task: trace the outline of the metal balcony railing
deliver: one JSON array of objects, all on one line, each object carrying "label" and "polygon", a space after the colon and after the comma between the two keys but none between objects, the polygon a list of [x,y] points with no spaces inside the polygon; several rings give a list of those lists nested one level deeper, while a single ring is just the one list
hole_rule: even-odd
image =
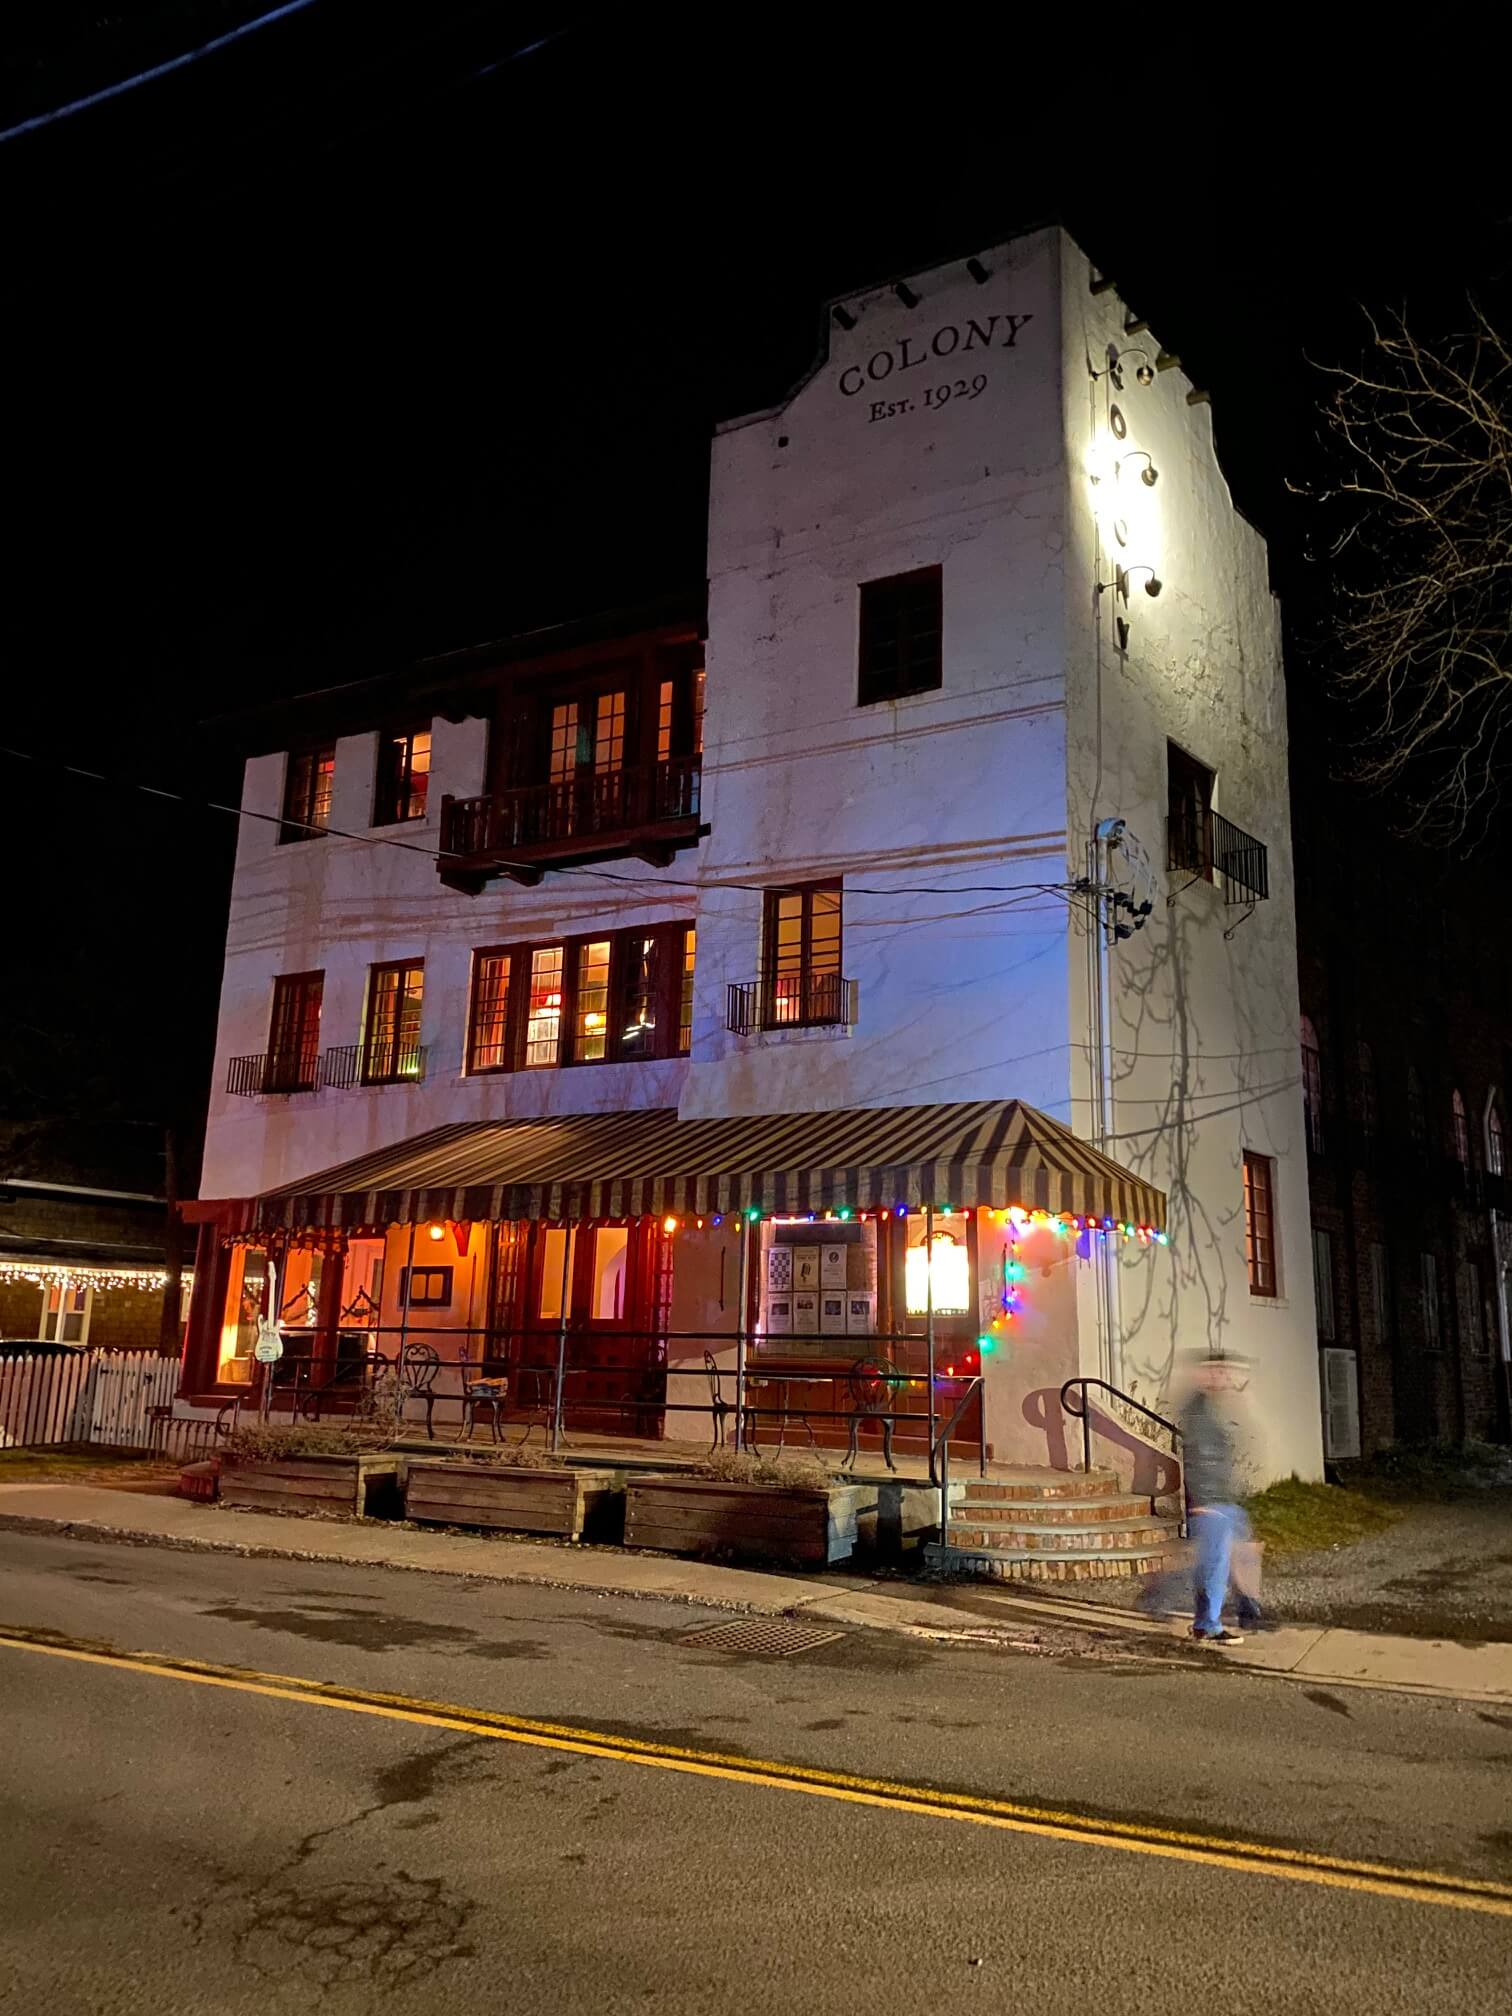
[{"label": "metal balcony railing", "polygon": [[1234,904],[1268,899],[1268,851],[1264,844],[1213,811],[1189,807],[1172,814],[1168,822],[1168,868],[1211,881],[1222,877],[1227,902]]},{"label": "metal balcony railing", "polygon": [[801,1028],[854,1026],[858,1013],[858,983],[835,974],[799,972],[728,986],[727,1026],[732,1033],[743,1035],[757,1031]]},{"label": "metal balcony railing", "polygon": [[428,1054],[427,1047],[422,1045],[379,1041],[373,1043],[328,1048],[321,1061],[321,1084],[336,1089],[350,1089],[359,1086],[414,1083],[424,1079]]},{"label": "metal balcony railing", "polygon": [[441,842],[443,866],[476,864],[479,868],[549,857],[567,859],[582,850],[601,854],[608,843],[684,823],[697,825],[701,793],[701,756],[689,755],[642,766],[603,771],[583,771],[563,780],[522,786],[476,797],[443,799]]},{"label": "metal balcony railing", "polygon": [[287,1053],[271,1052],[231,1058],[228,1062],[227,1091],[229,1095],[258,1097],[313,1092],[320,1081],[318,1055],[312,1050]]}]

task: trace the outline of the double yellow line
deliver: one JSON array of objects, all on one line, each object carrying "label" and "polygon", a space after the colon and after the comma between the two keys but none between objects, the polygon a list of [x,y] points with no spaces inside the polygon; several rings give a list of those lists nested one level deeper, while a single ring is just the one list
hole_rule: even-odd
[{"label": "double yellow line", "polygon": [[450,1704],[159,1655],[124,1652],[49,1632],[0,1628],[0,1645],[12,1650],[476,1736],[519,1745],[870,1807],[925,1819],[950,1821],[1376,1896],[1512,1918],[1512,1885],[1411,1867],[1345,1859],[1257,1842],[1093,1817],[1048,1807],[932,1789],[792,1764],[619,1737],[584,1728]]}]

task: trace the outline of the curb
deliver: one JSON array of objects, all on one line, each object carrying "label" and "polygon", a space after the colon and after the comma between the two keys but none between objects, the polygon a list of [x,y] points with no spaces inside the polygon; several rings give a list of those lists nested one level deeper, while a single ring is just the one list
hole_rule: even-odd
[{"label": "curb", "polygon": [[[1013,1634],[1014,1619],[1006,1616],[1000,1626],[943,1609],[937,1624],[856,1614],[858,1592],[816,1587],[811,1595],[796,1598],[790,1593],[768,1603],[669,1589],[654,1590],[611,1584],[588,1586],[580,1580],[510,1571],[495,1574],[387,1560],[364,1561],[314,1548],[279,1547],[196,1536],[170,1535],[85,1521],[0,1513],[0,1530],[108,1544],[448,1577],[463,1581],[542,1588],[631,1601],[659,1601],[736,1614],[775,1616],[808,1615],[852,1629],[875,1630],[976,1650],[1028,1650]],[[1344,1688],[1440,1700],[1508,1706],[1508,1691],[1435,1686],[1431,1683],[1309,1673],[1251,1663],[1227,1653],[1196,1650],[1184,1641],[1122,1620],[1115,1625],[1100,1617],[1071,1615],[1085,1606],[1028,1599],[1009,1599],[1024,1624],[1057,1624],[1082,1636],[1141,1638],[1126,1656],[1208,1672],[1240,1672],[1254,1677],[1319,1688]],[[885,1604],[895,1599],[863,1596],[859,1600]]]},{"label": "curb", "polygon": [[[446,1577],[458,1580],[544,1588],[626,1600],[668,1602],[751,1615],[787,1615],[816,1604],[840,1600],[821,1588],[799,1603],[790,1598],[765,1604],[669,1589],[655,1590],[609,1584],[587,1586],[580,1580],[510,1571],[487,1574],[474,1569],[437,1567],[391,1560],[361,1561],[349,1555],[310,1548],[281,1547],[196,1536],[172,1535],[74,1520],[52,1520],[30,1515],[0,1513],[0,1530],[126,1546],[155,1547],[173,1551],[227,1555],[247,1559],[285,1560],[350,1568]],[[906,1625],[878,1624],[856,1628],[907,1629]]]}]

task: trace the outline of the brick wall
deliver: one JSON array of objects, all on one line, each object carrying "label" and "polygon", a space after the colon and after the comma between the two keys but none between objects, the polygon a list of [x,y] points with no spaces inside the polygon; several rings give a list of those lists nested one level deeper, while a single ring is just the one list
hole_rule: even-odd
[{"label": "brick wall", "polygon": [[[1397,1441],[1507,1438],[1506,1394],[1497,1332],[1488,1206],[1512,1207],[1512,1193],[1485,1173],[1485,1100],[1494,1091],[1512,1140],[1509,989],[1504,934],[1486,927],[1499,905],[1489,862],[1478,866],[1412,847],[1382,832],[1380,813],[1348,807],[1337,785],[1295,790],[1300,1003],[1318,1032],[1324,1072],[1323,1148],[1308,1158],[1312,1223],[1331,1234],[1337,1343],[1358,1353],[1362,1449],[1367,1453]],[[1439,1349],[1430,1348],[1420,1258],[1425,1252],[1437,1259],[1440,1291]],[[1468,1178],[1455,1160],[1451,1116],[1454,1089],[1464,1096],[1473,1158]],[[1378,1303],[1372,1250],[1384,1249],[1388,1290],[1384,1310]],[[1422,1087],[1423,1128],[1416,1132],[1408,1090],[1410,1066]],[[1467,1266],[1474,1293],[1461,1286]]]}]

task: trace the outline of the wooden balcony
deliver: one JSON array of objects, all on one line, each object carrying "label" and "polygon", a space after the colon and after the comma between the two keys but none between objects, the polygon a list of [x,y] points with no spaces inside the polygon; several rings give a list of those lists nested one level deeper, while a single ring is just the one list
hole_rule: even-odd
[{"label": "wooden balcony", "polygon": [[701,757],[689,756],[605,772],[584,772],[568,779],[464,799],[447,796],[442,801],[440,877],[445,885],[475,895],[492,878],[505,876],[529,887],[539,882],[547,869],[580,866],[627,855],[658,867],[668,866],[678,850],[696,844],[704,829],[700,826]]}]

